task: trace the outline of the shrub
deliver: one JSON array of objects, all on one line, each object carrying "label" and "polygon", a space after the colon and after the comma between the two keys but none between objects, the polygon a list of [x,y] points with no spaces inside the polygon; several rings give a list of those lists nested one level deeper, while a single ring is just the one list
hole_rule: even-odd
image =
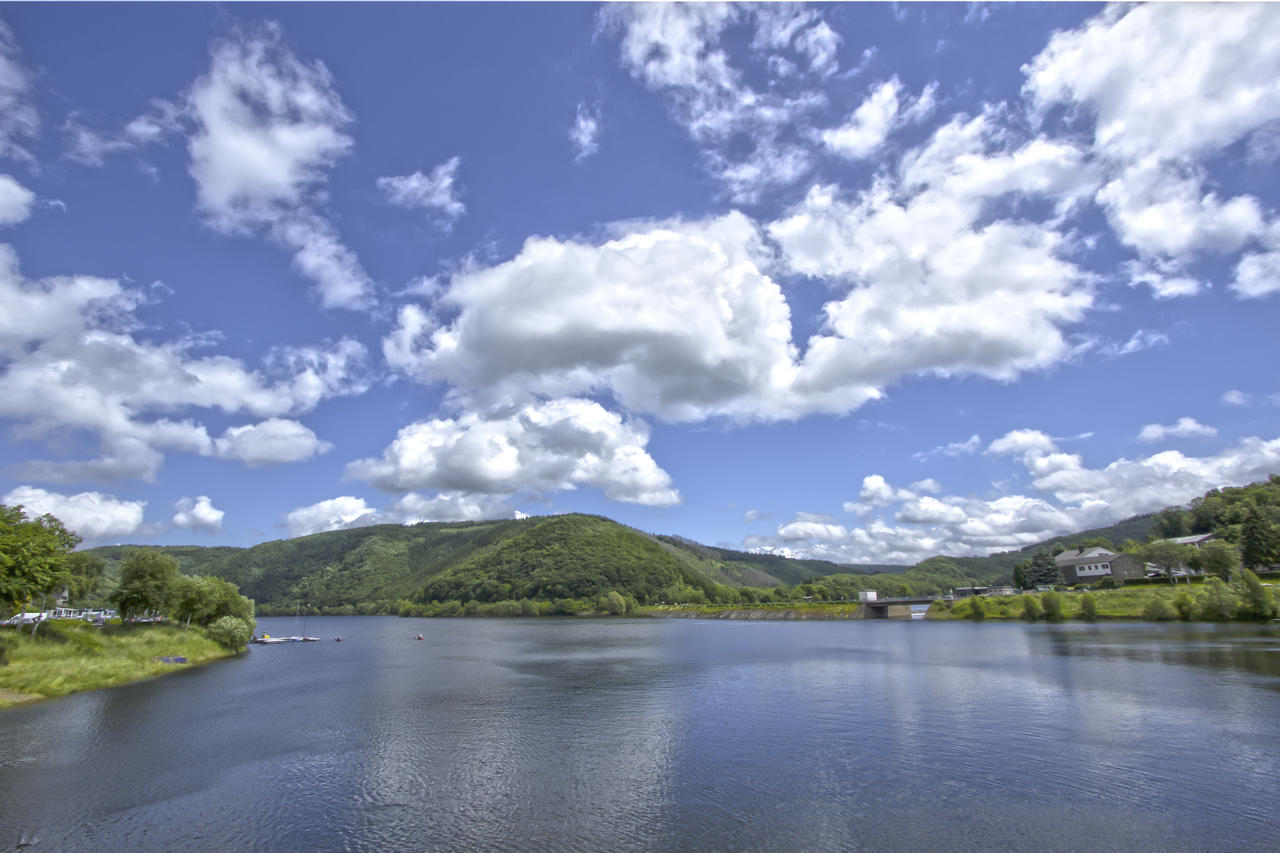
[{"label": "shrub", "polygon": [[1097,618],[1097,607],[1096,598],[1089,592],[1085,592],[1080,597],[1081,618],[1087,621],[1095,621]]},{"label": "shrub", "polygon": [[1256,574],[1244,568],[1239,574],[1240,600],[1238,608],[1239,614],[1245,618],[1258,619],[1269,619],[1277,615],[1277,606],[1267,588],[1262,585]]},{"label": "shrub", "polygon": [[986,616],[981,599],[977,596],[973,596],[968,599],[970,609],[969,618],[974,621],[980,621],[984,620]]},{"label": "shrub", "polygon": [[1178,591],[1174,598],[1173,606],[1179,617],[1182,621],[1190,621],[1194,615],[1196,607],[1195,602],[1189,590],[1185,588]]},{"label": "shrub", "polygon": [[1022,604],[1021,619],[1028,621],[1035,621],[1042,617],[1043,613],[1040,604],[1034,595],[1025,594],[1020,596]]},{"label": "shrub", "polygon": [[245,620],[232,616],[224,616],[214,621],[206,630],[208,636],[213,640],[229,650],[237,651],[244,650],[252,636],[252,628]]},{"label": "shrub", "polygon": [[1167,621],[1175,618],[1175,613],[1164,597],[1155,597],[1150,600],[1143,610],[1142,615],[1143,618],[1150,621]]},{"label": "shrub", "polygon": [[1207,621],[1225,621],[1230,619],[1236,610],[1236,601],[1225,583],[1219,577],[1211,577],[1206,580],[1201,593],[1196,596],[1197,614],[1200,619]]},{"label": "shrub", "polygon": [[1045,619],[1049,621],[1061,621],[1063,617],[1061,597],[1057,592],[1051,591],[1046,591],[1040,597],[1040,602],[1043,609]]}]

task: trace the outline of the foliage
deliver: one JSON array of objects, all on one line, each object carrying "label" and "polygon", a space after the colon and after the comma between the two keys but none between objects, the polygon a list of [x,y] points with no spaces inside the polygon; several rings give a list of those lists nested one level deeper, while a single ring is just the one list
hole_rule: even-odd
[{"label": "foliage", "polygon": [[1018,597],[1021,599],[1021,618],[1027,621],[1035,621],[1043,616],[1043,611],[1035,595],[1029,594],[1024,594]]},{"label": "foliage", "polygon": [[1143,609],[1141,618],[1151,621],[1167,621],[1175,618],[1175,614],[1173,609],[1164,597],[1153,597]]},{"label": "foliage", "polygon": [[1183,621],[1190,621],[1195,614],[1196,608],[1195,602],[1189,590],[1185,588],[1181,588],[1175,595],[1172,605],[1178,616]]},{"label": "foliage", "polygon": [[0,505],[0,603],[7,611],[1,618],[24,607],[28,601],[51,592],[67,581],[66,564],[68,554],[81,539],[68,531],[59,520],[48,514],[29,518],[21,505]]},{"label": "foliage", "polygon": [[1063,612],[1061,596],[1056,591],[1047,591],[1040,595],[1040,602],[1044,612],[1044,618],[1049,621],[1061,621],[1063,617]]},{"label": "foliage", "polygon": [[1240,565],[1240,558],[1236,549],[1226,541],[1220,540],[1212,540],[1202,544],[1199,548],[1195,557],[1194,567],[1209,574],[1216,575],[1226,580]]},{"label": "foliage", "polygon": [[1096,621],[1098,614],[1096,597],[1090,592],[1085,592],[1080,597],[1079,601],[1081,618],[1087,621]]},{"label": "foliage", "polygon": [[1061,575],[1053,556],[1047,548],[1040,547],[1034,553],[1027,568],[1027,581],[1030,586],[1053,585],[1059,584],[1063,581]]},{"label": "foliage", "polygon": [[1236,600],[1230,589],[1220,578],[1212,577],[1206,580],[1200,593],[1196,596],[1197,614],[1198,618],[1205,621],[1225,621],[1231,619],[1236,610]]},{"label": "foliage", "polygon": [[155,550],[135,549],[127,555],[121,565],[120,583],[112,598],[121,616],[125,621],[164,609],[177,578],[177,560]]},{"label": "foliage", "polygon": [[1158,540],[1139,546],[1136,550],[1135,556],[1142,561],[1153,565],[1167,576],[1171,585],[1175,580],[1175,571],[1187,568],[1196,560],[1197,551],[1193,546],[1180,544],[1167,540]]},{"label": "foliage", "polygon": [[232,651],[239,651],[245,649],[252,636],[253,630],[248,622],[241,618],[233,616],[222,616],[210,624],[206,631],[207,635],[220,645]]},{"label": "foliage", "polygon": [[1240,573],[1237,615],[1242,618],[1263,620],[1273,618],[1280,614],[1280,608],[1271,593],[1253,572],[1246,569]]},{"label": "foliage", "polygon": [[966,600],[969,608],[968,615],[972,621],[983,621],[986,617],[982,599],[978,596],[971,596]]}]

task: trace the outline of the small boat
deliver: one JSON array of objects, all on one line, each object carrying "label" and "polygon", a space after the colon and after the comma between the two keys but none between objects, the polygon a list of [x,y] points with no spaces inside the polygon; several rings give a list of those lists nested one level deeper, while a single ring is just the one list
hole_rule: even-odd
[{"label": "small boat", "polygon": [[253,643],[260,644],[277,644],[295,642],[318,642],[320,638],[314,637],[301,636],[285,637],[272,637],[269,635],[265,634],[250,641]]},{"label": "small boat", "polygon": [[336,638],[335,636],[335,642],[342,642],[342,640],[341,636],[337,636]]},{"label": "small boat", "polygon": [[424,639],[423,635],[422,634],[418,634],[415,639],[420,641]]}]

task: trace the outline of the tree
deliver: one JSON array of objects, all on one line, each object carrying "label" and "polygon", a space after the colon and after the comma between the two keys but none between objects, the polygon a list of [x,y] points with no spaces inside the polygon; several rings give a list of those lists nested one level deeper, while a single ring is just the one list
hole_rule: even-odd
[{"label": "tree", "polygon": [[1046,591],[1040,597],[1045,619],[1048,621],[1062,621],[1062,604],[1060,594],[1054,591]]},{"label": "tree", "polygon": [[120,584],[113,596],[113,600],[122,618],[126,621],[152,611],[160,611],[169,603],[172,590],[176,584],[178,563],[172,557],[154,550],[134,549],[127,554],[120,566]]},{"label": "tree", "polygon": [[0,505],[0,601],[12,612],[22,609],[35,597],[46,595],[66,582],[66,561],[69,553],[81,539],[66,529],[58,519],[48,514],[29,519],[21,505]]},{"label": "tree", "polygon": [[1255,619],[1270,619],[1276,616],[1278,608],[1268,589],[1264,587],[1256,575],[1252,572],[1246,569],[1241,572],[1239,599],[1239,614],[1245,617]]},{"label": "tree", "polygon": [[1189,535],[1190,531],[1190,521],[1187,515],[1179,509],[1170,507],[1165,509],[1160,512],[1154,531],[1162,538],[1174,538]]},{"label": "tree", "polygon": [[1245,568],[1251,569],[1268,566],[1280,559],[1280,531],[1256,506],[1249,508],[1244,518],[1241,530],[1241,561]]},{"label": "tree", "polygon": [[66,567],[68,578],[68,586],[71,597],[74,601],[81,603],[91,600],[97,596],[106,571],[106,563],[98,556],[84,552],[73,552],[67,556]]},{"label": "tree", "polygon": [[1013,579],[1014,587],[1018,589],[1026,589],[1029,585],[1029,573],[1031,565],[1030,559],[1018,562],[1013,569]]},{"label": "tree", "polygon": [[241,619],[231,616],[224,616],[213,622],[207,629],[208,636],[216,642],[231,650],[238,651],[245,648],[252,636],[252,628],[248,623]]},{"label": "tree", "polygon": [[1151,564],[1168,575],[1171,585],[1175,582],[1174,571],[1187,567],[1195,558],[1195,547],[1187,545],[1183,545],[1167,540],[1158,540],[1141,546],[1137,550],[1137,555],[1143,562]]},{"label": "tree", "polygon": [[1202,544],[1198,551],[1197,558],[1198,568],[1205,572],[1225,579],[1240,566],[1240,559],[1236,549],[1227,542],[1219,540],[1211,540]]},{"label": "tree", "polygon": [[1081,618],[1087,621],[1095,621],[1097,618],[1097,605],[1095,596],[1089,592],[1084,592],[1080,598]]},{"label": "tree", "polygon": [[1031,585],[1035,586],[1044,585],[1054,585],[1062,582],[1061,574],[1053,557],[1047,549],[1040,547],[1034,552],[1028,572],[1028,579]]},{"label": "tree", "polygon": [[1028,621],[1036,621],[1044,614],[1035,595],[1029,594],[1025,594],[1020,596],[1022,604],[1021,619]]}]

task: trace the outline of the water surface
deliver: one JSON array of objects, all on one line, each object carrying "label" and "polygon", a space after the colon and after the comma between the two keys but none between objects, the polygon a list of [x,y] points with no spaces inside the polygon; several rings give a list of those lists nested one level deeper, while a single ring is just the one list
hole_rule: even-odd
[{"label": "water surface", "polygon": [[[1271,626],[1050,625],[893,622],[745,622],[662,620],[415,620],[375,617],[311,618],[304,628],[323,642],[255,648],[243,657],[143,683],[0,712],[0,849],[28,843],[31,850],[952,850],[1276,850],[1280,717],[1280,633]],[[262,619],[259,629],[283,636],[303,630],[302,620]]]}]

